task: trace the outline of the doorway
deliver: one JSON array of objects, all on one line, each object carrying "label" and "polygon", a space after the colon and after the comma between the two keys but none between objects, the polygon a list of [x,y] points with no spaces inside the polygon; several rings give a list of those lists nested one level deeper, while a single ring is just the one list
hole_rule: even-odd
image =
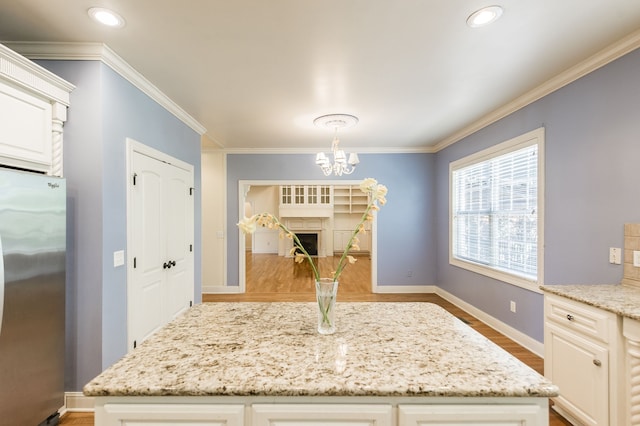
[{"label": "doorway", "polygon": [[176,159],[133,140],[127,138],[127,340],[128,350],[133,349],[160,328],[192,305],[194,294],[194,201],[193,196],[194,174],[193,166]]},{"label": "doorway", "polygon": [[[314,258],[320,268],[321,275],[329,277],[337,265],[342,252],[340,246],[353,230],[349,220],[359,221],[361,214],[345,211],[341,200],[334,207],[331,199],[331,214],[322,213],[323,217],[300,217],[294,218],[280,217],[280,203],[284,187],[309,186],[317,185],[330,186],[332,196],[335,190],[339,197],[344,197],[345,188],[357,188],[361,181],[239,181],[239,211],[246,215],[264,212],[273,213],[297,235],[314,234],[319,255]],[[313,276],[310,265],[306,261],[300,264],[294,262],[289,253],[290,246],[284,247],[278,231],[259,229],[253,234],[246,236],[239,231],[239,273],[241,293],[295,292],[314,292]],[[361,235],[366,241],[362,244],[364,249],[359,252],[350,252],[357,260],[355,264],[347,266],[340,277],[342,291],[375,292],[376,284],[376,231],[375,220],[365,235]]]}]

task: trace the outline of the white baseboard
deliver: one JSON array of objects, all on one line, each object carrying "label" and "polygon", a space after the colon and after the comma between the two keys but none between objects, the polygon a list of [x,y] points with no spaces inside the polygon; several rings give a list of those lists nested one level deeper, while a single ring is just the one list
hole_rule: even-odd
[{"label": "white baseboard", "polygon": [[237,294],[242,293],[239,286],[202,286],[202,294]]},{"label": "white baseboard", "polygon": [[432,285],[406,286],[381,286],[379,285],[374,287],[373,292],[376,293],[399,293],[397,294],[406,293],[436,293],[437,287]]},{"label": "white baseboard", "polygon": [[65,405],[61,411],[61,415],[65,412],[94,412],[94,398],[85,396],[82,392],[65,392],[64,401],[65,399]]},{"label": "white baseboard", "polygon": [[497,331],[524,347],[538,356],[544,359],[544,344],[519,331],[505,323],[491,316],[479,309],[446,291],[436,286],[436,294],[465,311]]}]

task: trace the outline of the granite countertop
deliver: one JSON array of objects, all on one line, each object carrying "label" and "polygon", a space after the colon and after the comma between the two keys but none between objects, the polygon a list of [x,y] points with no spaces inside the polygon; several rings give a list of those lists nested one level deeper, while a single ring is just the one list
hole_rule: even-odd
[{"label": "granite countertop", "polygon": [[640,288],[625,285],[615,284],[610,285],[548,285],[540,286],[540,289],[546,292],[558,295],[606,310],[622,316],[637,320],[640,320]]},{"label": "granite countertop", "polygon": [[316,331],[316,303],[208,303],[197,305],[162,329],[84,387],[86,396],[337,396],[542,397],[557,396],[558,388],[546,379],[439,306],[429,303],[398,303],[338,302],[337,307],[337,332],[332,335],[319,335]]}]

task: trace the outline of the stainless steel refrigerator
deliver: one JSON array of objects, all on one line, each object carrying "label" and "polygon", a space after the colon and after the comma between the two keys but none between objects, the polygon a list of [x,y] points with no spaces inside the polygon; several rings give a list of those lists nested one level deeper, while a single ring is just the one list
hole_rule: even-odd
[{"label": "stainless steel refrigerator", "polygon": [[0,425],[25,425],[58,424],[57,412],[64,404],[65,295],[66,204],[66,185],[64,179],[0,168]]}]

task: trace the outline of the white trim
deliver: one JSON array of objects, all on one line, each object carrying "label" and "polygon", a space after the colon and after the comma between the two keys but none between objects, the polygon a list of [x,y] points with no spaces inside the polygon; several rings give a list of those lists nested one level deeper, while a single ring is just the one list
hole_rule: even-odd
[{"label": "white trim", "polygon": [[[293,148],[235,148],[221,149],[227,154],[276,154],[280,155],[285,154],[303,154],[307,153],[315,155],[318,151],[327,151],[327,146],[321,146],[317,147]],[[357,153],[382,154],[394,154],[417,153],[433,153],[437,152],[433,147],[427,146],[423,146],[421,147],[415,147],[411,148],[407,147],[353,147],[350,149],[359,152]]]},{"label": "white trim", "polygon": [[473,316],[490,327],[509,338],[541,358],[544,358],[544,344],[536,340],[514,328],[457,297],[439,287],[436,287],[436,294],[451,303]]},{"label": "white trim", "polygon": [[[458,267],[514,285],[536,293],[543,294],[539,288],[544,282],[544,199],[545,191],[544,187],[545,153],[544,147],[545,143],[545,133],[544,126],[457,160],[449,163],[449,212],[448,216],[449,238],[448,258],[449,264]],[[537,173],[538,189],[537,200],[538,204],[537,243],[537,276],[535,281],[491,267],[453,257],[453,183],[452,174],[457,169],[491,159],[524,147],[536,144],[538,148],[538,156]]]},{"label": "white trim", "polygon": [[81,392],[65,392],[64,397],[64,405],[60,411],[61,415],[67,412],[94,412],[95,398],[86,396]]},{"label": "white trim", "polygon": [[623,56],[640,47],[640,29],[616,42],[581,62],[575,65],[537,87],[503,106],[484,116],[477,121],[456,132],[433,146],[433,152],[437,152],[461,140],[536,101]]},{"label": "white trim", "polygon": [[0,75],[21,88],[38,94],[44,97],[48,100],[52,100],[67,107],[70,105],[70,93],[76,86],[59,77],[2,44],[0,44]]},{"label": "white trim", "polygon": [[240,286],[231,286],[224,285],[220,286],[202,286],[202,294],[240,294],[244,292],[240,291]]},{"label": "white trim", "polygon": [[174,102],[106,45],[101,43],[29,42],[7,42],[2,43],[30,59],[61,60],[99,60],[112,69],[175,116],[185,124],[200,135],[206,134],[206,128]]}]

